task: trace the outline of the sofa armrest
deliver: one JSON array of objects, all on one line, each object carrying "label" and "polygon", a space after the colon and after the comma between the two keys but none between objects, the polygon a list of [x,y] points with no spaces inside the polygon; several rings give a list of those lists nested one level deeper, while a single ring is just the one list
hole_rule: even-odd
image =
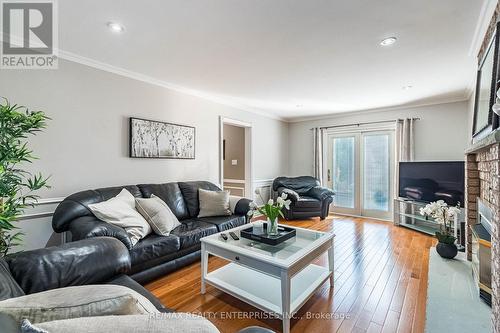
[{"label": "sofa armrest", "polygon": [[333,197],[335,194],[333,191],[325,187],[317,186],[316,186],[312,188],[307,192],[307,195],[322,201],[326,199],[331,198],[333,199]]},{"label": "sofa armrest", "polygon": [[130,269],[131,263],[128,249],[118,239],[107,237],[98,237],[79,241],[66,243],[60,246],[50,247],[8,255],[5,259],[9,266],[11,274],[23,290],[27,294],[58,288],[101,283],[107,281],[112,277],[118,274],[127,273]]},{"label": "sofa armrest", "polygon": [[124,229],[118,226],[101,221],[94,216],[83,216],[72,220],[69,224],[69,230],[72,235],[72,240],[74,241],[96,237],[112,237],[121,241],[129,250],[132,249],[133,245],[128,235]]},{"label": "sofa armrest", "polygon": [[284,192],[287,196],[287,199],[292,200],[290,201],[295,202],[299,200],[300,196],[297,192],[291,189],[284,187],[278,187],[276,191],[277,192],[277,196],[281,196]]},{"label": "sofa armrest", "polygon": [[250,204],[253,200],[247,198],[236,196],[232,196],[231,194],[230,199],[230,209],[233,214],[242,216],[246,216],[250,209]]}]

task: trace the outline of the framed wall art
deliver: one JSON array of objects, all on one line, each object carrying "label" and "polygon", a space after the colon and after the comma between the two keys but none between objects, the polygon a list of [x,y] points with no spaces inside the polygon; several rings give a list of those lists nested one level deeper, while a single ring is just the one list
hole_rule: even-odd
[{"label": "framed wall art", "polygon": [[195,159],[195,128],[190,126],[176,124],[158,121],[149,120],[130,117],[130,157],[135,158],[156,158],[179,159]]}]

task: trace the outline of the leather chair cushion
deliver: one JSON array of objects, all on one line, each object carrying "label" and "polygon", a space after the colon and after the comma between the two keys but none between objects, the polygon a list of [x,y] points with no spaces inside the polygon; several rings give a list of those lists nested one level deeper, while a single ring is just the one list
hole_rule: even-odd
[{"label": "leather chair cushion", "polygon": [[299,200],[294,203],[294,207],[299,208],[313,208],[320,209],[321,205],[321,201],[315,198],[307,196],[300,196]]},{"label": "leather chair cushion", "polygon": [[0,259],[0,301],[5,300],[10,298],[19,297],[25,295],[24,291],[20,287],[12,276],[8,264],[2,259]]},{"label": "leather chair cushion", "polygon": [[178,183],[167,183],[163,184],[143,184],[137,185],[145,198],[149,198],[153,194],[158,197],[162,199],[169,207],[177,218],[181,220],[189,218],[189,212],[180,189]]},{"label": "leather chair cushion", "polygon": [[[178,262],[183,258],[190,255],[195,252],[200,252],[201,244],[199,243],[194,246],[176,251],[161,257],[152,258],[148,261],[140,262],[132,266],[131,271],[127,273],[136,281],[142,284],[156,278],[160,277],[162,275],[152,275],[147,272],[152,270],[155,271],[158,267],[166,264],[170,264],[174,267],[182,267],[178,266]],[[136,278],[139,274],[141,277],[139,280]],[[142,278],[146,277],[146,279]]]},{"label": "leather chair cushion", "polygon": [[199,218],[198,219],[198,220],[203,222],[212,224],[216,226],[219,232],[223,231],[240,226],[245,224],[246,220],[245,216],[233,215],[229,216],[211,217]]},{"label": "leather chair cushion", "polygon": [[132,248],[130,252],[131,262],[132,266],[144,262],[160,257],[162,257],[174,252],[178,251],[180,248],[180,238],[174,235],[164,236],[153,234],[148,236],[140,241]]},{"label": "leather chair cushion", "polygon": [[197,181],[193,182],[179,182],[178,184],[183,196],[189,212],[190,217],[194,218],[198,216],[200,210],[199,207],[199,196],[198,191],[200,188],[202,189],[214,191],[220,191],[220,188],[213,184],[209,182],[205,181]]},{"label": "leather chair cushion", "polygon": [[200,221],[196,219],[191,219],[182,221],[182,225],[172,230],[171,235],[174,235],[180,238],[181,249],[189,248],[196,244],[200,243],[200,239],[204,237],[218,232],[216,225],[209,223]]}]

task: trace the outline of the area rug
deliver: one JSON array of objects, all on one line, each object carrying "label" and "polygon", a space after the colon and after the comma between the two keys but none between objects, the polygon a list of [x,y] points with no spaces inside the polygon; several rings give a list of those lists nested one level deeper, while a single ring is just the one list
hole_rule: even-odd
[{"label": "area rug", "polygon": [[491,332],[491,308],[479,299],[478,290],[473,278],[472,273],[471,263],[466,260],[464,253],[459,253],[455,259],[451,260],[441,258],[437,253],[434,247],[430,248],[429,267],[425,330],[427,333],[446,332],[452,332],[457,333],[461,332],[472,333]]}]

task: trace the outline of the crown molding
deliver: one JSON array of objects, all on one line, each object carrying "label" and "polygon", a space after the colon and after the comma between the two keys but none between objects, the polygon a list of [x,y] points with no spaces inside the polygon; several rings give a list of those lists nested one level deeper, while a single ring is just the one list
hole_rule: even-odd
[{"label": "crown molding", "polygon": [[59,50],[58,54],[59,58],[69,61],[104,71],[125,77],[161,87],[184,94],[200,98],[215,103],[232,107],[237,109],[268,118],[278,120],[284,122],[288,121],[284,118],[259,110],[253,108],[235,101],[230,98],[204,92],[177,85],[161,80],[153,78],[153,77],[112,65],[89,58],[78,55],[74,53],[62,50]]},{"label": "crown molding", "polygon": [[411,108],[419,108],[429,106],[445,104],[450,104],[459,102],[463,102],[467,100],[467,92],[461,96],[453,97],[455,98],[443,99],[438,101],[426,103],[407,104],[391,107],[385,107],[370,109],[341,112],[327,114],[318,116],[290,118],[286,120],[290,123],[299,123],[303,122],[321,120],[344,117],[354,115],[361,115],[374,113],[381,112],[387,112],[392,111],[403,110]]},{"label": "crown molding", "polygon": [[498,0],[485,0],[481,9],[477,22],[468,54],[470,56],[476,58],[482,43],[485,35],[488,29],[490,21],[494,13],[498,3]]}]

